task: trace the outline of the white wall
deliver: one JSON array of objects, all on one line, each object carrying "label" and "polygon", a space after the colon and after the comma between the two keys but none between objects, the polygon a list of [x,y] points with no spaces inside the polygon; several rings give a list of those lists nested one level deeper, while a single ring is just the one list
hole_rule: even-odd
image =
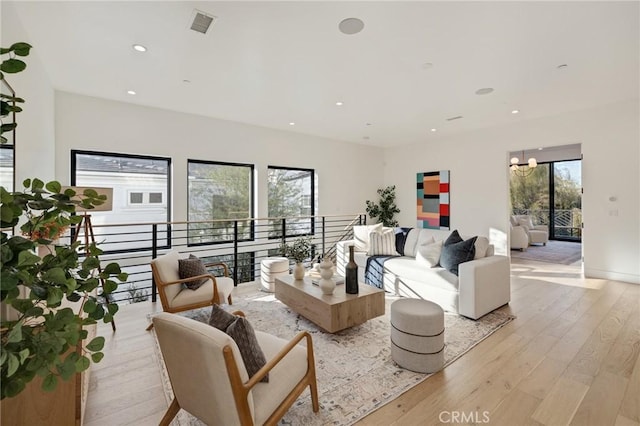
[{"label": "white wall", "polygon": [[254,164],[257,177],[258,217],[267,217],[267,187],[266,174],[268,165],[298,167],[315,169],[318,177],[318,214],[323,215],[362,213],[365,208],[365,200],[376,197],[376,191],[383,183],[383,149],[345,143],[289,132],[279,131],[227,121],[61,92],[56,92],[55,101],[56,123],[56,161],[57,179],[67,184],[70,179],[70,150],[75,149],[171,157],[173,169],[173,220],[186,220],[187,188],[187,159],[233,162]]},{"label": "white wall", "polygon": [[[53,159],[55,154],[54,91],[45,69],[39,57],[37,46],[33,46],[29,56],[20,59],[27,63],[27,68],[23,72],[15,74],[5,74],[5,78],[11,84],[17,95],[27,101],[21,105],[23,111],[17,114],[16,119],[18,123],[16,134],[15,156],[16,160],[16,189],[21,191],[23,179],[37,177],[45,181],[54,180],[55,172]],[[0,45],[5,48],[17,42],[26,42],[32,44],[17,16],[12,3],[0,2],[1,13],[1,36]]]},{"label": "white wall", "polygon": [[[584,191],[583,202],[585,275],[590,276],[640,283],[640,111],[638,99],[592,109],[521,122],[504,127],[485,129],[404,147],[387,149],[385,155],[385,185],[396,185],[397,199],[400,209],[399,222],[405,226],[416,226],[415,173],[449,169],[451,173],[451,226],[465,234],[492,234],[493,240],[501,246],[503,252],[507,252],[506,234],[508,230],[508,152],[523,149],[581,143],[584,157],[582,168]],[[618,199],[614,202],[607,201],[611,194]]]}]

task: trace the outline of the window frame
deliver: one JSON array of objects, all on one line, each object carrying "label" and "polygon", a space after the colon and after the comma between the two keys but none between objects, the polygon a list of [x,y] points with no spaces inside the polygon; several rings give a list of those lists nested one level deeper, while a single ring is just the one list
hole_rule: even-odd
[{"label": "window frame", "polygon": [[[190,194],[189,187],[190,183],[189,178],[189,168],[190,164],[198,164],[218,166],[233,166],[249,168],[250,172],[250,200],[249,234],[249,238],[241,238],[237,239],[237,242],[249,242],[255,240],[255,222],[254,218],[255,214],[255,193],[256,189],[255,174],[255,165],[251,163],[243,163],[229,162],[210,160],[195,159],[187,158],[187,177],[186,181],[187,207],[186,213],[187,217],[187,222],[190,222]],[[191,242],[188,236],[187,238],[187,246],[192,247],[212,245],[230,244],[234,243],[234,240],[228,241],[226,240],[210,242]],[[229,219],[229,221],[239,220],[237,219]]]},{"label": "window frame", "polygon": [[[285,166],[267,165],[267,179],[269,179],[269,170],[282,170],[293,171],[308,172],[311,179],[310,186],[311,191],[309,195],[310,199],[310,204],[311,216],[309,220],[310,222],[310,232],[298,234],[288,234],[286,228],[282,234],[268,237],[270,239],[282,239],[302,237],[315,235],[315,222],[314,218],[316,210],[315,201],[316,196],[315,191],[315,169],[296,167]],[[268,206],[269,200],[267,200],[267,210],[269,210]],[[267,188],[270,183],[267,181]]]},{"label": "window frame", "polygon": [[[70,164],[71,177],[70,178],[71,186],[77,186],[77,155],[92,155],[131,159],[163,161],[167,163],[167,171],[166,175],[167,183],[166,191],[167,197],[166,199],[167,203],[166,209],[167,215],[166,219],[167,225],[166,232],[166,243],[157,245],[156,250],[164,250],[172,248],[172,228],[171,224],[172,212],[172,194],[171,190],[172,184],[172,157],[153,156],[149,155],[129,154],[117,152],[96,151],[88,150],[78,150],[72,149],[70,152],[71,159]],[[153,247],[141,247],[137,248],[104,250],[104,254],[114,254],[134,252],[145,252],[153,249]],[[129,191],[127,194],[127,206],[133,205],[129,203]],[[157,239],[160,244],[165,238]],[[144,205],[144,192],[143,195],[143,201],[142,205]],[[136,193],[141,191],[132,191]],[[165,232],[164,230],[157,233]]]}]

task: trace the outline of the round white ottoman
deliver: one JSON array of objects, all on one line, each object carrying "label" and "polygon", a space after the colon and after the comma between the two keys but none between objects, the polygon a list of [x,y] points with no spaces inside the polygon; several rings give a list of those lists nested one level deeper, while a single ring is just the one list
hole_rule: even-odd
[{"label": "round white ottoman", "polygon": [[440,306],[427,300],[406,298],[398,300],[392,303],[390,316],[391,326],[391,356],[398,365],[409,370],[422,373],[431,373],[441,370],[444,365],[444,312]]},{"label": "round white ottoman", "polygon": [[289,260],[284,257],[270,257],[261,261],[261,290],[269,292],[274,292],[274,283],[277,276],[289,274]]}]

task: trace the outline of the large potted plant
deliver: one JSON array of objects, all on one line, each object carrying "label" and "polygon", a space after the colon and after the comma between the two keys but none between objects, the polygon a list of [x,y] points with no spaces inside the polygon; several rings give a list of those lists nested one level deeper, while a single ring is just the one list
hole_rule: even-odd
[{"label": "large potted plant", "polygon": [[395,186],[389,186],[383,189],[378,189],[377,192],[380,197],[379,203],[376,203],[369,200],[366,201],[366,211],[372,219],[376,219],[386,227],[393,227],[398,226],[398,222],[394,218],[395,214],[401,212],[395,203]]},{"label": "large potted plant", "polygon": [[[38,376],[42,378],[42,390],[54,391],[60,378],[66,380],[87,369],[92,361],[99,362],[103,357],[104,337],[96,337],[87,342],[87,326],[100,321],[111,322],[119,307],[114,303],[101,304],[96,293],[99,286],[106,297],[117,288],[118,283],[128,279],[117,263],[111,263],[101,268],[98,256],[102,251],[93,243],[86,247],[81,240],[72,243],[68,237],[64,237],[65,243],[56,241],[68,228],[80,223],[82,216],[74,215],[77,205],[88,210],[105,202],[106,197],[89,188],[79,195],[72,189],[65,189],[56,181],[45,183],[38,179],[28,179],[23,182],[24,191],[9,193],[4,187],[0,187],[1,243],[1,268],[0,301],[13,312],[10,316],[6,310],[0,324],[0,364],[1,398],[12,397],[24,390],[26,385]],[[50,246],[49,252],[41,256],[36,254],[37,245]]]}]

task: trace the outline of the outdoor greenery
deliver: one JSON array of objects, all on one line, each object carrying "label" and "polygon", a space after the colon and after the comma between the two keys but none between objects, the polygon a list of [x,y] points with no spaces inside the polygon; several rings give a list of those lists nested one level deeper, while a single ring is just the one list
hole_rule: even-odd
[{"label": "outdoor greenery", "polygon": [[395,214],[400,212],[400,210],[395,203],[395,185],[393,186],[389,186],[383,189],[378,189],[377,192],[380,197],[379,203],[376,203],[369,200],[366,201],[366,212],[372,219],[376,219],[386,227],[393,227],[398,226],[398,222],[394,218]]},{"label": "outdoor greenery", "polygon": [[283,236],[281,218],[287,218],[285,235],[291,236],[311,233],[311,219],[307,218],[294,219],[300,216],[310,216],[315,213],[305,208],[305,196],[311,196],[312,191],[311,184],[311,172],[304,170],[298,170],[271,168],[268,171],[268,216],[275,219],[270,220],[269,229],[269,237],[279,238]]},{"label": "outdoor greenery", "polygon": [[[535,217],[534,221],[540,224],[549,224],[550,198],[549,189],[550,163],[544,163],[538,165],[528,177],[522,177],[512,174],[510,180],[510,200],[513,214],[530,214]],[[580,228],[582,220],[581,213],[581,185],[579,176],[572,176],[569,168],[563,166],[563,162],[555,162],[554,167],[554,208],[556,212],[556,225],[562,225],[566,227]]]},{"label": "outdoor greenery", "polygon": [[[106,197],[89,188],[79,195],[72,189],[63,189],[59,182],[51,181],[46,184],[37,178],[23,181],[24,191],[9,193],[4,187],[0,187],[1,241],[1,262],[0,299],[5,309],[13,308],[13,315],[3,316],[0,327],[1,348],[0,359],[1,398],[16,396],[36,375],[43,378],[42,388],[47,391],[55,390],[59,377],[68,381],[76,373],[87,369],[91,361],[98,362],[103,358],[104,337],[97,337],[85,344],[88,333],[85,327],[98,321],[111,322],[118,309],[116,303],[100,304],[94,292],[101,283],[104,298],[117,289],[118,283],[128,279],[117,263],[110,263],[100,270],[100,249],[93,243],[85,247],[80,240],[71,244],[55,243],[69,227],[80,223],[82,216],[74,215],[78,205],[87,210],[104,203]],[[42,257],[34,254],[38,245],[52,246],[50,252]],[[19,225],[20,235],[10,231]],[[74,349],[79,345],[83,348],[80,354]]]}]

